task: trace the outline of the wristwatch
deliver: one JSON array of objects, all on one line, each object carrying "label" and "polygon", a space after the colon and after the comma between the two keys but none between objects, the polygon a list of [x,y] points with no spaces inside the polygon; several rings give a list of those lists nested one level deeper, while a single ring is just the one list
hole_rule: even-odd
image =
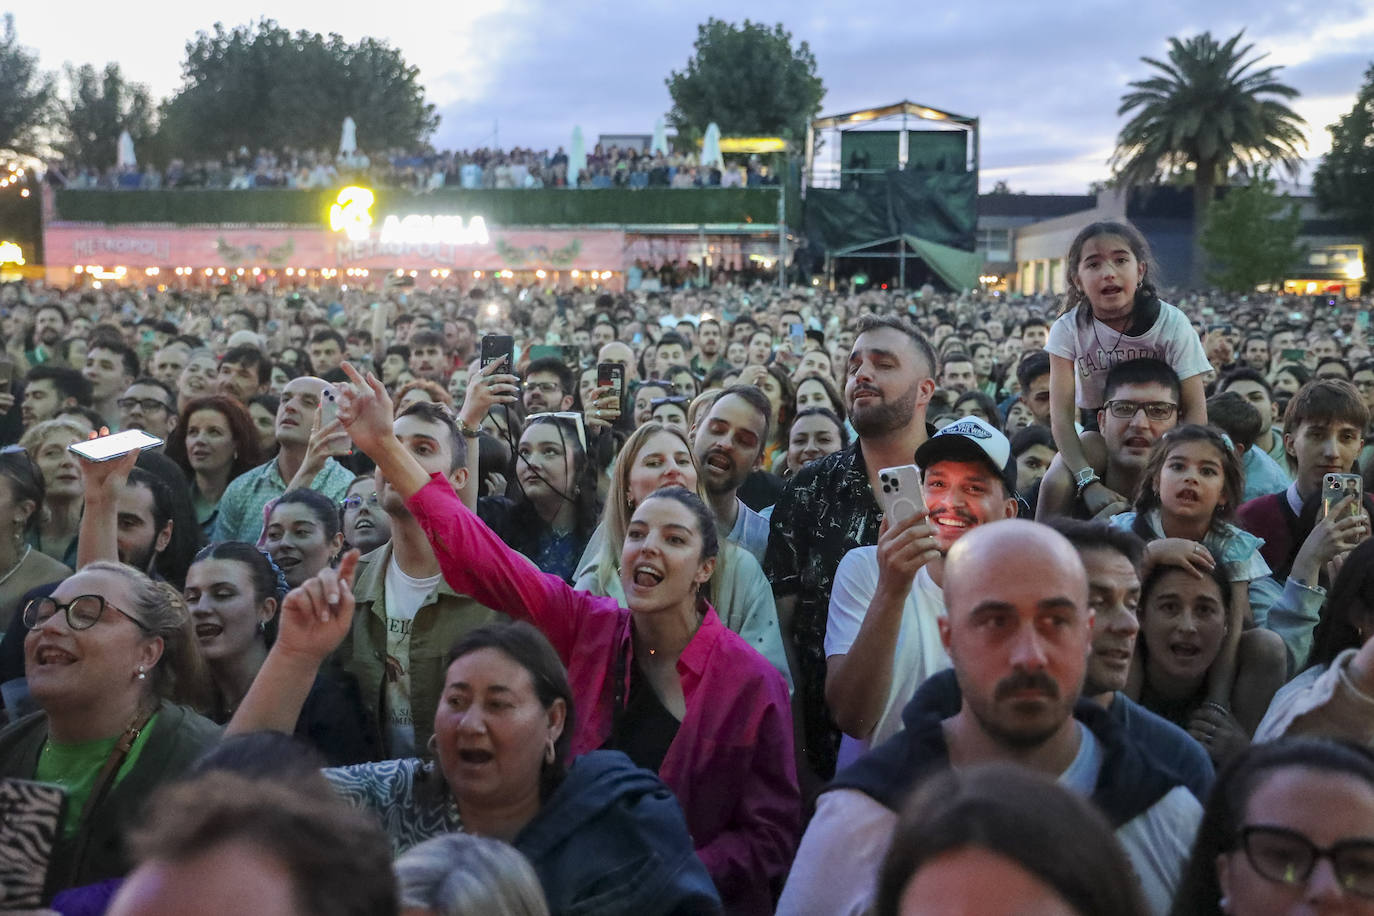
[{"label": "wristwatch", "polygon": [[455,419],[455,423],[461,435],[466,438],[473,439],[479,437],[481,430],[468,425],[461,417]]},{"label": "wristwatch", "polygon": [[1074,476],[1077,494],[1081,495],[1085,488],[1095,482],[1100,482],[1101,479],[1092,467],[1088,466],[1081,469]]}]

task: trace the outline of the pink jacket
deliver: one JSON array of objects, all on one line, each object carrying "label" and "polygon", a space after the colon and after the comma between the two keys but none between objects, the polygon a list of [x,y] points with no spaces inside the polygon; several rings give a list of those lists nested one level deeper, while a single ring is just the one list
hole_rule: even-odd
[{"label": "pink jacket", "polygon": [[[795,770],[789,698],[783,677],[759,654],[724,624],[708,605],[701,625],[677,662],[687,710],[658,774],[678,797],[699,854],[731,912],[772,912],[771,886],[786,876],[800,832],[800,797]],[[433,545],[446,580],[454,590],[515,618],[530,620],[547,636],[567,666],[577,712],[571,751],[576,755],[602,747],[611,735],[616,658],[623,655],[627,694],[632,651],[632,614],[615,600],[573,590],[558,577],[540,573],[468,511],[446,481],[438,474],[407,504]]]}]

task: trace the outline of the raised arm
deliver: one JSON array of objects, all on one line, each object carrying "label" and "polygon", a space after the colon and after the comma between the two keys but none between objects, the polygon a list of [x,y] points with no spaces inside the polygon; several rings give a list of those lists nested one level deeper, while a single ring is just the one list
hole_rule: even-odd
[{"label": "raised arm", "polygon": [[[504,356],[499,360],[471,373],[464,400],[458,416],[460,430],[476,430],[495,404],[508,404],[517,400],[519,379],[507,371],[501,372]],[[479,477],[479,438],[469,436],[466,467],[468,471],[466,482],[460,493],[464,505],[475,513],[482,482]]]},{"label": "raised arm", "polygon": [[[84,507],[79,527],[76,569],[97,561],[119,561],[117,537],[118,528],[117,499],[136,463],[141,450],[135,449],[127,454],[104,462],[96,462],[77,456],[83,479]],[[108,429],[102,428],[102,434],[108,434]],[[93,432],[90,438],[97,438]]]},{"label": "raised arm", "polygon": [[559,577],[542,574],[524,557],[509,547],[467,508],[443,476],[429,476],[392,432],[392,403],[380,381],[370,372],[365,379],[346,361],[343,368],[355,385],[340,392],[339,418],[351,435],[356,446],[372,458],[388,483],[405,498],[409,509],[425,531],[447,582],[453,589],[509,616],[529,620],[541,629],[561,653],[571,647],[586,597],[572,590]]},{"label": "raised arm", "polygon": [[277,638],[227,728],[226,735],[265,730],[292,734],[321,664],[338,646],[349,632],[353,618],[354,600],[351,588],[360,552],[351,549],[343,558],[337,570],[328,567],[289,593],[282,603]]}]

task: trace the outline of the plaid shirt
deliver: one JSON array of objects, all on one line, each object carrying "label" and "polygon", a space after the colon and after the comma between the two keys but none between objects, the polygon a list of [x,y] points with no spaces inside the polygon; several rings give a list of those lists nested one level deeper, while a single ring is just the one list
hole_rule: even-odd
[{"label": "plaid shirt", "polygon": [[777,598],[796,596],[792,633],[799,667],[796,691],[802,702],[805,749],[809,762],[818,775],[828,779],[834,772],[840,734],[832,721],[825,700],[826,662],[824,644],[831,591],[836,570],[843,556],[854,547],[876,544],[882,515],[873,495],[860,446],[857,442],[846,449],[809,464],[791,478],[774,507],[764,567]]},{"label": "plaid shirt", "polygon": [[[281,496],[286,492],[286,483],[282,478],[276,457],[246,472],[229,483],[222,496],[218,509],[212,541],[235,540],[256,543],[264,528],[263,512],[268,502]],[[327,458],[323,467],[310,484],[310,488],[322,493],[337,503],[342,501],[355,475],[332,458]]]}]

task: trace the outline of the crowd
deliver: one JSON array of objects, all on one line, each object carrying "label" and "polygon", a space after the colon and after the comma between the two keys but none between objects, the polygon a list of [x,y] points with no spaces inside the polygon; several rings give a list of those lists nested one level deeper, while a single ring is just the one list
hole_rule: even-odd
[{"label": "crowd", "polygon": [[[1145,240],[1128,224],[1085,226],[1067,255],[1072,290],[1063,298],[721,286],[661,292],[325,287],[303,291],[1,288],[0,509],[13,534],[0,540],[0,790],[27,814],[0,825],[0,849],[25,851],[1,874],[7,896],[62,913],[1053,913],[1096,914],[1365,912],[1374,901],[1374,512],[1368,301],[1185,293],[1160,289]],[[166,444],[97,463],[68,448],[102,431],[139,428]]]},{"label": "crowd", "polygon": [[759,157],[733,157],[722,165],[702,166],[695,152],[654,153],[636,147],[598,144],[586,152],[585,167],[569,175],[569,153],[560,147],[553,151],[518,148],[415,152],[395,149],[372,156],[362,153],[334,154],[326,150],[251,151],[245,147],[217,159],[187,160],[175,157],[164,169],[146,164],[98,168],[78,163],[55,162],[48,165],[49,180],[68,189],[140,190],[157,189],[330,189],[344,182],[361,181],[375,187],[388,187],[423,192],[445,188],[488,189],[581,188],[654,188],[751,187],[776,184],[776,179]]}]

